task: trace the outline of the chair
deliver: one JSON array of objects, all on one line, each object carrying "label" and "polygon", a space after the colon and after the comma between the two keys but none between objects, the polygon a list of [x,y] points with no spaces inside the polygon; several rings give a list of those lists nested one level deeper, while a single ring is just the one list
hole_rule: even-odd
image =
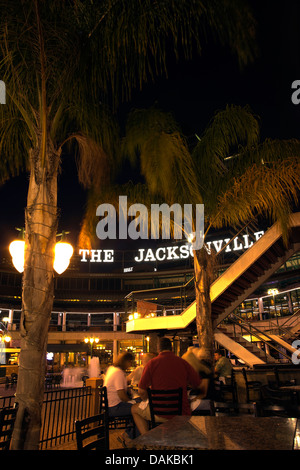
[{"label": "chair", "polygon": [[290,407],[292,405],[297,405],[297,401],[294,392],[291,390],[281,390],[277,388],[272,388],[268,385],[263,385],[260,390],[261,399],[261,403],[267,405],[277,405],[286,407]]},{"label": "chair", "polygon": [[289,380],[283,381],[280,380],[278,368],[276,367],[275,366],[273,370],[274,372],[275,378],[277,387],[279,388],[283,386],[289,386],[296,385],[296,379]]},{"label": "chair", "polygon": [[14,407],[7,407],[3,408],[0,412],[0,450],[9,450],[12,435],[18,408],[17,402]]},{"label": "chair", "polygon": [[[100,404],[99,408],[100,414],[104,413],[108,423],[109,429],[127,429],[128,427],[132,427],[134,431],[135,429],[135,426],[132,414],[126,416],[116,417],[109,416],[108,409],[107,388],[104,386],[99,387],[100,399]],[[134,434],[135,435],[135,430]]]},{"label": "chair", "polygon": [[101,414],[95,415],[84,419],[75,421],[76,436],[77,446],[77,450],[109,450],[109,436],[107,423],[104,412]]},{"label": "chair", "polygon": [[56,375],[55,377],[54,375],[53,384],[55,388],[59,388],[62,381],[62,376],[60,375]]},{"label": "chair", "polygon": [[236,416],[248,414],[256,417],[258,414],[257,403],[235,403],[223,402],[219,402],[213,401],[213,416]]},{"label": "chair", "polygon": [[88,375],[83,375],[81,378],[81,379],[83,383],[83,387],[86,387],[86,379],[90,378],[89,377]]},{"label": "chair", "polygon": [[192,416],[214,416],[214,410],[213,401],[211,400],[206,400],[209,401],[209,407],[206,409],[194,410],[191,412]]},{"label": "chair", "polygon": [[246,391],[246,399],[247,403],[250,403],[250,391],[253,391],[260,392],[260,389],[262,385],[262,382],[258,381],[249,381],[247,378],[247,374],[245,368],[243,368],[242,371],[243,376],[245,381]]},{"label": "chair", "polygon": [[269,417],[271,416],[289,418],[300,418],[300,407],[296,405],[289,403],[275,404],[261,403],[257,403],[258,416],[263,417]]},{"label": "chair", "polygon": [[230,379],[230,383],[226,384],[225,384],[222,382],[220,382],[220,393],[222,400],[225,400],[225,394],[229,394],[228,393],[232,395],[232,401],[233,403],[237,403],[238,401],[237,391],[237,387],[235,377],[235,373],[233,369],[232,370]]},{"label": "chair", "polygon": [[11,383],[12,387],[16,385],[17,385],[18,375],[19,374],[13,373],[11,375]]},{"label": "chair", "polygon": [[161,423],[156,422],[155,416],[163,417],[181,415],[182,413],[182,388],[175,389],[169,390],[155,390],[148,388],[147,393],[148,391],[149,404],[151,420],[151,429]]},{"label": "chair", "polygon": [[9,385],[12,389],[15,385],[16,387],[18,375],[16,373],[12,373],[10,377],[8,376],[5,377],[5,387],[6,389],[9,388]]}]

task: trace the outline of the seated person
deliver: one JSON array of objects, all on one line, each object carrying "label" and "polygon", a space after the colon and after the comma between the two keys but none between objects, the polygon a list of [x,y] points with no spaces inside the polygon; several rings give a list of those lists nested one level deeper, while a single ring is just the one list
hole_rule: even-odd
[{"label": "seated person", "polygon": [[196,390],[191,390],[189,396],[192,413],[203,410],[210,410],[210,400],[214,399],[214,376],[212,364],[208,352],[203,348],[189,347],[186,353],[181,358],[185,360],[192,366],[202,379],[202,392],[200,393]]},{"label": "seated person", "polygon": [[127,382],[131,381],[131,385],[133,386],[137,386],[140,380],[145,366],[151,359],[155,357],[155,353],[147,353],[143,355],[141,360],[142,364],[134,369],[127,377]]},{"label": "seated person", "polygon": [[[110,417],[121,417],[131,415],[131,408],[133,404],[130,397],[127,393],[127,383],[126,370],[133,365],[132,364],[134,357],[131,352],[124,352],[118,356],[114,364],[107,369],[104,381],[104,385],[107,389],[108,409],[108,413]],[[126,430],[125,432],[131,439],[130,430]]]},{"label": "seated person", "polygon": [[216,378],[225,377],[231,376],[232,368],[233,368],[231,363],[229,359],[224,356],[222,351],[218,349],[218,350],[215,351],[214,355],[216,363],[215,364],[215,374]]},{"label": "seated person", "polygon": [[[143,401],[139,404],[133,405],[131,411],[138,430],[142,434],[148,431],[148,421],[150,421],[150,408],[147,402],[148,396],[147,390],[149,387],[155,390],[167,390],[176,389],[181,387],[183,389],[182,404],[182,415],[191,415],[191,411],[187,394],[187,387],[190,386],[202,390],[201,378],[189,364],[181,358],[175,355],[172,351],[172,346],[171,341],[167,338],[160,338],[159,349],[159,355],[151,360],[145,367],[140,381],[138,387],[138,391],[140,396]],[[158,416],[157,421],[162,422],[169,419],[173,416]]]}]

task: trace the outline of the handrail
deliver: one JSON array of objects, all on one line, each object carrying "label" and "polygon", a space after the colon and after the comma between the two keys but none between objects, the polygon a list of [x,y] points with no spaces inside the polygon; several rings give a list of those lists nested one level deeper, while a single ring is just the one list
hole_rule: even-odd
[{"label": "handrail", "polygon": [[[192,281],[194,281],[194,275],[190,280],[186,282],[186,284],[174,286],[157,288],[141,290],[138,290],[132,291],[124,297],[127,299],[133,295],[137,293],[143,293],[157,291],[161,291],[169,289],[171,290],[174,289],[182,289],[186,288],[188,284]],[[222,248],[219,252],[217,252],[216,256],[219,256],[234,239],[247,227],[256,219],[252,219],[235,234]]]},{"label": "handrail", "polygon": [[186,282],[186,284],[181,285],[156,288],[140,290],[132,291],[124,297],[126,299],[133,295],[137,293],[141,293],[157,291],[169,290],[176,289],[180,289],[185,288],[193,279],[194,281],[194,275],[190,280]]},{"label": "handrail", "polygon": [[[242,329],[243,328],[252,335],[257,337],[263,342],[275,350],[280,354],[281,354],[287,358],[289,362],[292,362],[290,357],[282,351],[277,348],[272,344],[270,342],[270,344],[263,338],[260,336],[262,335],[266,337],[271,341],[275,340],[270,336],[267,333],[263,332],[253,325],[250,325],[250,328],[247,322],[246,324],[239,316],[234,313],[230,315],[235,317],[240,321],[233,320],[234,323]],[[252,331],[253,330],[255,330],[256,334],[254,335]]]},{"label": "handrail", "polygon": [[287,319],[284,323],[282,323],[281,327],[282,327],[287,323],[295,317],[300,315],[300,307],[297,311],[296,309],[296,313],[295,311],[292,316]]},{"label": "handrail", "polygon": [[288,331],[289,326],[291,329],[293,326],[294,325],[285,326],[284,328],[284,324],[285,325],[293,319],[293,317],[298,317],[300,314],[300,307],[293,315],[289,316],[289,318],[283,323],[281,325],[273,323],[273,322],[269,320],[269,326],[270,330],[272,328],[278,330],[281,334],[281,336],[288,336],[290,340],[294,335],[295,339],[297,336],[297,335],[292,333],[289,329]]}]

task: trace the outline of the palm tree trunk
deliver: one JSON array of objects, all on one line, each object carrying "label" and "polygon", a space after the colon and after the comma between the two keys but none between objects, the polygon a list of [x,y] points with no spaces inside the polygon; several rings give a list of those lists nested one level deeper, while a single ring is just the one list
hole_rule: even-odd
[{"label": "palm tree trunk", "polygon": [[196,323],[199,346],[204,349],[213,364],[214,340],[214,336],[212,323],[211,310],[210,287],[213,277],[212,257],[208,253],[204,246],[202,249],[194,251],[194,270],[195,282],[196,304]]},{"label": "palm tree trunk", "polygon": [[41,153],[39,148],[31,151],[31,170],[25,219],[25,260],[23,280],[22,305],[22,312],[20,328],[21,340],[21,348],[19,366],[19,372],[16,396],[16,401],[19,406],[12,442],[12,449],[19,449],[35,450],[39,448],[41,421],[41,413],[44,395],[44,379],[45,375],[48,328],[53,304],[54,290],[53,264],[57,225],[57,169],[60,155],[48,146],[45,165],[41,165]]}]

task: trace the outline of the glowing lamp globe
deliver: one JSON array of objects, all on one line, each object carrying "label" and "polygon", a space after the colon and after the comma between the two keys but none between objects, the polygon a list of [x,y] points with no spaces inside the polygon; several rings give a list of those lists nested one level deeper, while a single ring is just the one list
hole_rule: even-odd
[{"label": "glowing lamp globe", "polygon": [[12,257],[12,260],[14,265],[17,270],[21,273],[24,271],[24,261],[25,245],[25,241],[23,240],[16,240],[12,242],[11,242],[9,246],[9,251]]},{"label": "glowing lamp globe", "polygon": [[63,242],[58,242],[55,246],[55,253],[54,264],[53,266],[55,271],[59,274],[63,273],[68,267],[70,262],[70,260],[73,254],[73,247],[69,243]]}]

